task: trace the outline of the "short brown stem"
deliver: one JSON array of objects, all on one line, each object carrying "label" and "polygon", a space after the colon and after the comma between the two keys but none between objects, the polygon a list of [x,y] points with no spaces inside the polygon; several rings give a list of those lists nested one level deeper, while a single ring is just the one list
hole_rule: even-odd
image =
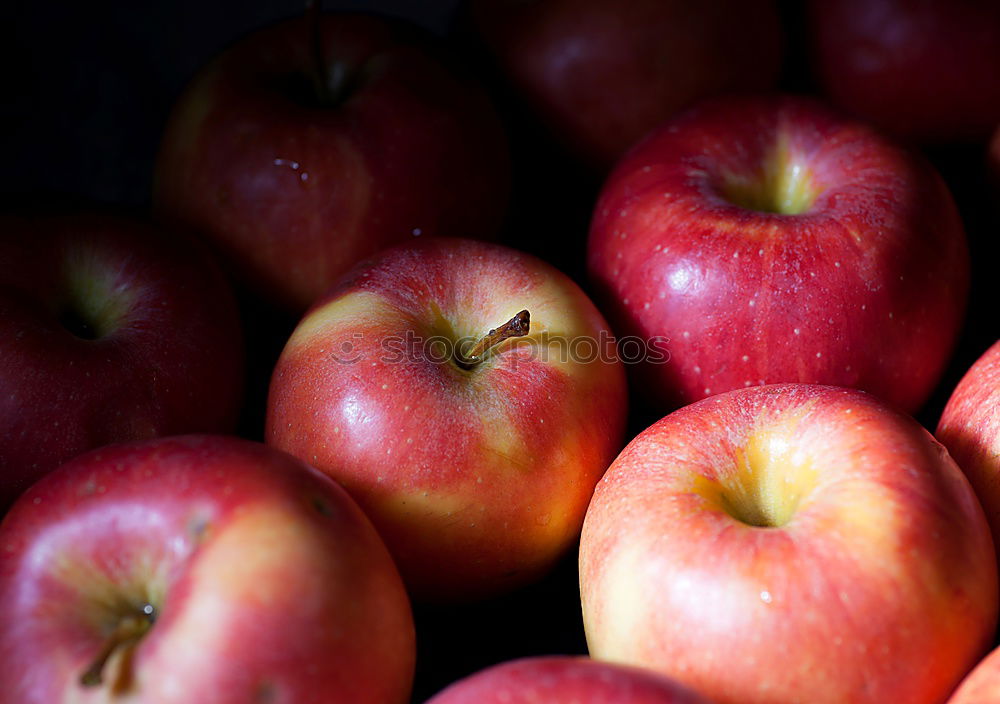
[{"label": "short brown stem", "polygon": [[458,353],[458,360],[460,365],[466,368],[470,368],[483,361],[485,355],[488,350],[509,338],[525,336],[529,334],[530,326],[530,315],[528,310],[522,310],[508,321],[499,327],[491,330],[475,344],[468,353]]},{"label": "short brown stem", "polygon": [[98,654],[81,676],[80,681],[83,686],[97,686],[103,683],[103,670],[109,659],[116,651],[133,646],[149,629],[155,619],[154,608],[147,603],[140,614],[131,614],[121,618],[114,630],[108,637]]}]

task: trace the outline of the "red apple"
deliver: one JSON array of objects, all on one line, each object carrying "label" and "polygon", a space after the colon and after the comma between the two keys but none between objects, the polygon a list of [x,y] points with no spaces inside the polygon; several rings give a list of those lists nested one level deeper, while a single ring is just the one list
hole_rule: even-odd
[{"label": "red apple", "polygon": [[589,269],[618,330],[669,337],[670,364],[643,366],[644,385],[659,402],[681,404],[731,389],[773,382],[823,383],[863,388],[912,412],[919,408],[936,384],[961,327],[968,290],[968,254],[962,225],[946,185],[925,161],[857,123],[839,117],[817,103],[790,97],[726,98],[702,104],[656,131],[621,161],[604,186],[593,216],[589,245]]},{"label": "red apple", "polygon": [[860,391],[835,387],[788,384],[736,390],[681,408],[640,434],[617,458],[595,490],[580,540],[580,578],[584,621],[590,653],[595,658],[648,667],[679,680],[721,704],[843,703],[896,702],[927,704],[940,703],[991,645],[998,619],[997,567],[987,522],[967,480],[944,449],[915,421]]},{"label": "red apple", "polygon": [[0,441],[0,511],[41,475],[85,450],[113,442],[187,432],[231,431],[235,426],[243,384],[243,352],[237,308],[229,285],[203,250],[135,220],[96,214],[40,217],[5,217],[0,225]]},{"label": "red apple", "polygon": [[1000,700],[1000,649],[996,649],[976,666],[947,701],[947,704],[989,704]]},{"label": "red apple", "polygon": [[490,667],[453,684],[431,699],[427,704],[707,704],[707,700],[679,684],[645,670],[598,662],[578,657],[548,656],[520,659]]},{"label": "red apple", "polygon": [[855,114],[901,136],[923,141],[984,140],[1000,121],[1000,81],[996,80],[1000,59],[1000,4],[994,0],[812,0],[809,4],[810,24],[808,37],[813,49],[816,73],[833,102]]},{"label": "red apple", "polygon": [[600,166],[608,166],[644,134],[688,104],[705,97],[726,92],[773,88],[780,68],[780,25],[773,0],[687,2],[683,0],[550,0],[538,3],[521,0],[475,0],[471,7],[472,20],[503,71],[549,125],[553,132],[579,155]]},{"label": "red apple", "polygon": [[98,449],[67,464],[28,490],[0,525],[0,696],[2,704],[55,704],[59,702],[140,701],[145,704],[291,702],[298,704],[403,704],[408,701],[415,656],[412,616],[402,582],[381,540],[357,506],[342,489],[296,459],[253,442],[213,436],[184,436]]},{"label": "red apple", "polygon": [[954,391],[945,408],[936,432],[937,437],[966,474],[984,509],[992,531],[995,544],[1000,546],[1000,341],[998,341],[969,369]]},{"label": "red apple", "polygon": [[346,15],[323,16],[315,36],[306,20],[287,21],[252,34],[219,56],[196,77],[176,106],[168,124],[157,167],[154,201],[160,213],[208,236],[251,284],[269,299],[301,311],[357,261],[389,245],[424,235],[463,235],[497,232],[506,206],[509,168],[505,136],[486,96],[473,81],[448,69],[413,29],[371,16]]},{"label": "red apple", "polygon": [[[388,251],[357,268],[308,312],[286,345],[271,380],[265,441],[309,462],[342,483],[365,510],[389,546],[409,587],[422,599],[472,598],[505,590],[539,576],[576,539],[592,489],[620,447],[626,411],[624,375],[599,312],[574,282],[542,261],[507,248],[464,240],[428,240]],[[508,337],[477,356],[471,345],[481,338],[497,339],[501,330],[525,337]]]}]

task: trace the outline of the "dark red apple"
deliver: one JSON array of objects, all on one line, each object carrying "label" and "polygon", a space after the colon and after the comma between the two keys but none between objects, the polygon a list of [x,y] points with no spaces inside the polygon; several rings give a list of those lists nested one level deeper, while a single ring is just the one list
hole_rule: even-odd
[{"label": "dark red apple", "polygon": [[696,2],[679,0],[476,0],[471,5],[472,21],[501,68],[550,127],[555,136],[588,161],[605,168],[647,132],[695,100],[727,92],[773,88],[780,68],[781,34],[775,3],[770,0],[711,0]]},{"label": "dark red apple", "polygon": [[254,33],[227,50],[200,72],[176,105],[164,137],[156,172],[155,203],[159,214],[206,235],[263,296],[300,312],[352,265],[381,248],[423,235],[486,236],[497,233],[508,200],[509,156],[502,128],[485,94],[474,81],[450,69],[414,29],[369,15],[324,15],[314,34],[307,18],[287,21]]},{"label": "dark red apple", "polygon": [[228,283],[203,248],[132,219],[100,215],[5,217],[0,226],[0,508],[42,475],[83,451],[112,442],[188,432],[229,432],[235,427],[243,387],[243,350],[237,308]]},{"label": "dark red apple", "polygon": [[734,388],[777,382],[821,383],[863,388],[913,413],[936,385],[962,324],[969,283],[969,262],[963,227],[945,184],[928,163],[864,126],[805,99],[785,97],[723,98],[705,103],[661,127],[622,160],[606,182],[594,212],[589,241],[589,270],[618,331],[669,338],[670,363],[641,367],[643,386],[661,405],[679,405]]},{"label": "dark red apple", "polygon": [[828,95],[837,105],[902,137],[923,141],[985,140],[1000,121],[1000,81],[996,80],[1000,64],[1000,4],[995,0],[813,0],[809,3],[810,17],[809,39],[813,49],[816,72]]}]

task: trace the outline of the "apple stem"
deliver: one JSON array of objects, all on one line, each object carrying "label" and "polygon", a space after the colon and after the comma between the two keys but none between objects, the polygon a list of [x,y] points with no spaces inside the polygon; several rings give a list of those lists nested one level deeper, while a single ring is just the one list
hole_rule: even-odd
[{"label": "apple stem", "polygon": [[122,618],[107,639],[98,654],[81,676],[80,681],[83,686],[97,686],[103,683],[103,670],[107,662],[116,650],[134,645],[149,629],[155,620],[155,608],[150,604],[144,604],[140,614],[130,614]]},{"label": "apple stem", "polygon": [[482,361],[486,352],[491,348],[509,338],[525,336],[529,334],[530,326],[530,315],[528,310],[522,310],[508,321],[499,327],[491,330],[477,342],[469,352],[459,356],[459,364],[466,368],[471,368]]}]

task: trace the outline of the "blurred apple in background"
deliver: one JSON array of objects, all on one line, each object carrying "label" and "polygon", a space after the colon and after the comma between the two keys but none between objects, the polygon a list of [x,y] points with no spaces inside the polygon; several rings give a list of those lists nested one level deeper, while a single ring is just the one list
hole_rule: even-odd
[{"label": "blurred apple in background", "polygon": [[604,169],[653,127],[696,100],[721,93],[773,88],[778,78],[781,53],[781,30],[775,4],[772,0],[712,0],[696,3],[672,0],[472,0],[470,18],[501,70],[550,128],[554,136],[587,161]]},{"label": "blurred apple in background", "polygon": [[474,674],[450,686],[430,700],[427,704],[709,704],[707,700],[688,689],[668,679],[645,670],[595,661],[579,657],[547,656],[521,659],[496,665]]},{"label": "blurred apple in background", "polygon": [[992,643],[997,621],[997,568],[989,528],[970,485],[944,449],[915,421],[857,390],[809,385],[774,385],[733,391],[681,408],[640,434],[617,458],[595,490],[581,536],[580,573],[583,613],[590,653],[595,658],[652,668],[688,685],[721,704],[852,703],[903,701],[913,704],[941,703]]},{"label": "blurred apple in background", "polygon": [[231,432],[237,423],[243,383],[243,350],[237,308],[228,283],[203,248],[130,218],[96,214],[2,218],[0,228],[0,429],[0,509],[7,506],[17,495],[45,473],[79,453],[107,443],[187,432]]},{"label": "blurred apple in background", "polygon": [[154,202],[160,215],[207,236],[261,295],[299,313],[358,260],[388,245],[418,236],[496,234],[503,218],[509,187],[509,160],[504,132],[484,92],[470,79],[449,69],[417,29],[371,16],[342,14],[290,20],[254,33],[227,50],[199,74],[176,105],[165,134],[157,166]]},{"label": "blurred apple in background", "polygon": [[364,515],[339,486],[293,458],[255,443],[224,437],[185,436],[99,449],[69,463],[30,488],[0,525],[0,702],[14,704],[130,700],[147,704],[279,702],[302,704],[406,704],[416,657],[412,617],[404,587],[385,547]]},{"label": "blurred apple in background", "polygon": [[1000,59],[1000,4],[995,0],[810,0],[808,34],[818,80],[835,104],[901,137],[926,142],[985,140],[1000,121],[1000,81],[996,80]]},{"label": "blurred apple in background", "polygon": [[935,435],[963,470],[975,490],[990,523],[995,544],[1000,545],[1000,342],[995,342],[968,371],[955,389],[945,408]]},{"label": "blurred apple in background", "polygon": [[[626,413],[625,376],[601,314],[571,280],[542,261],[507,248],[465,240],[440,239],[392,249],[359,266],[308,312],[290,339],[274,371],[268,402],[266,441],[309,462],[342,483],[367,512],[390,548],[410,589],[423,599],[464,599],[499,593],[540,576],[577,537],[593,487],[620,448]],[[481,348],[480,339],[497,342]]]},{"label": "blurred apple in background", "polygon": [[837,116],[818,103],[791,97],[729,98],[706,102],[663,126],[630,152],[610,176],[595,207],[588,249],[590,275],[618,332],[669,337],[670,364],[641,367],[643,386],[660,406],[676,406],[731,389],[774,382],[822,383],[863,388],[914,413],[921,406],[939,379],[962,325],[969,283],[969,263],[963,227],[946,186],[925,160],[891,143],[863,125]]}]

